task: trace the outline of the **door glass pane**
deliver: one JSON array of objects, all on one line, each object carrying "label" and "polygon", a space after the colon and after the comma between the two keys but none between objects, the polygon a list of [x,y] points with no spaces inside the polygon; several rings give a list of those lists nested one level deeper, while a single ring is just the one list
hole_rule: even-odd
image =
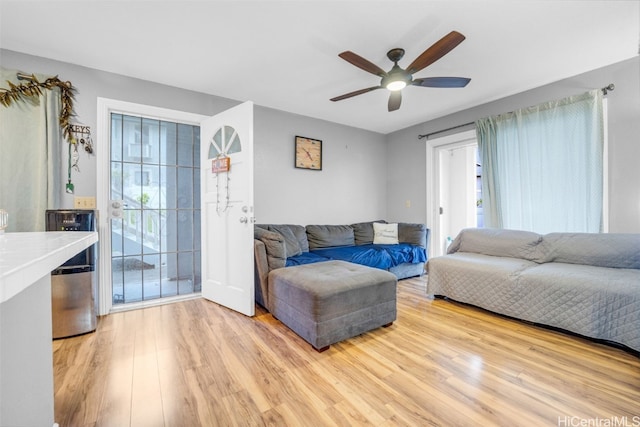
[{"label": "door glass pane", "polygon": [[122,166],[122,162],[117,162],[111,161],[111,194],[110,198],[113,200],[122,200],[123,177]]},{"label": "door glass pane", "polygon": [[143,232],[143,240],[144,244],[142,246],[144,254],[152,253],[156,253],[160,252],[160,240],[161,236],[160,229],[160,210],[143,210],[143,222],[142,226]]},{"label": "door glass pane", "polygon": [[160,127],[160,163],[167,165],[176,165],[177,148],[175,143],[177,136],[177,123],[161,122]]},{"label": "door glass pane", "polygon": [[122,228],[123,222],[121,221],[112,221],[111,228],[111,238],[112,256],[114,257],[123,255],[124,251],[123,246],[122,232]]},{"label": "door glass pane", "polygon": [[160,272],[161,274],[160,255],[143,256],[143,271],[142,269],[144,288],[143,290],[144,294],[144,300],[147,300],[161,297]]},{"label": "door glass pane", "polygon": [[199,127],[195,126],[127,115],[111,114],[111,199],[124,201],[123,219],[111,219],[113,304],[124,304],[200,291],[200,243],[199,232],[200,208]]},{"label": "door glass pane", "polygon": [[194,141],[193,134],[193,127],[188,125],[178,124],[177,149],[178,147],[178,165],[183,166],[193,166]]},{"label": "door glass pane", "polygon": [[140,207],[140,199],[142,196],[142,186],[143,182],[146,182],[146,174],[143,174],[142,165],[137,163],[123,163],[123,174],[122,178],[123,182],[123,198],[126,204],[131,208]]},{"label": "door glass pane", "polygon": [[169,209],[173,209],[177,208],[177,174],[175,166],[160,166],[160,202],[162,207]]},{"label": "door glass pane", "polygon": [[111,161],[122,161],[122,115],[117,114],[113,114],[111,122]]},{"label": "door glass pane", "polygon": [[160,139],[159,141],[160,123],[158,120],[147,119],[145,118],[142,122],[142,135],[141,139],[142,143],[142,157],[145,164],[158,164],[160,156]]},{"label": "door glass pane", "polygon": [[190,168],[179,167],[178,170],[177,182],[178,194],[177,200],[178,202],[178,208],[183,209],[188,209],[193,207],[193,193],[194,189],[193,182],[193,170]]},{"label": "door glass pane", "polygon": [[142,233],[141,214],[141,210],[129,209],[124,209],[122,220],[116,220],[122,222],[122,227],[123,253],[125,255],[138,255],[142,254]]},{"label": "door glass pane", "polygon": [[178,251],[189,251],[193,250],[193,210],[179,210],[178,213]]},{"label": "door glass pane", "polygon": [[125,257],[119,258],[123,261],[120,267],[122,271],[124,284],[123,296],[123,303],[134,302],[138,302],[143,300],[142,274],[143,266],[141,256],[132,256],[130,257]]},{"label": "door glass pane", "polygon": [[142,165],[142,193],[140,197],[140,201],[142,209],[159,209],[161,196],[159,183],[160,177],[160,167],[156,165],[146,165]]},{"label": "door glass pane", "polygon": [[[201,292],[201,251],[194,251],[194,287],[193,292]],[[200,247],[199,245],[198,243],[198,247]]]},{"label": "door glass pane", "polygon": [[191,293],[193,292],[194,271],[193,254],[192,252],[178,252],[178,264],[179,282],[178,293],[181,295]]},{"label": "door glass pane", "polygon": [[177,219],[177,210],[162,210],[164,227],[161,231],[161,252],[165,253],[170,252],[177,252],[177,240],[178,236]]},{"label": "door glass pane", "polygon": [[112,257],[112,286],[113,304],[120,304],[124,303],[124,282],[122,264],[123,266],[123,257]]},{"label": "door glass pane", "polygon": [[122,142],[123,160],[129,162],[140,162],[142,157],[142,145],[141,141],[142,129],[141,130],[142,122],[140,117],[123,116],[122,131]]}]

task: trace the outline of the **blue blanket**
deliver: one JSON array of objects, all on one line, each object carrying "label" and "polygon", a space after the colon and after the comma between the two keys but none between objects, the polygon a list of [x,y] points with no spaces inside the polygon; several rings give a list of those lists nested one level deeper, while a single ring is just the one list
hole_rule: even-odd
[{"label": "blue blanket", "polygon": [[287,267],[299,265],[309,264],[323,261],[327,261],[330,259],[323,256],[318,255],[310,252],[302,252],[301,254],[291,257],[287,258],[285,266]]},{"label": "blue blanket", "polygon": [[297,256],[288,258],[286,262],[286,266],[298,265],[329,260],[341,260],[376,268],[387,270],[398,265],[405,263],[415,263],[426,262],[426,252],[424,248],[414,245],[402,243],[386,245],[374,244],[326,248],[305,252]]}]

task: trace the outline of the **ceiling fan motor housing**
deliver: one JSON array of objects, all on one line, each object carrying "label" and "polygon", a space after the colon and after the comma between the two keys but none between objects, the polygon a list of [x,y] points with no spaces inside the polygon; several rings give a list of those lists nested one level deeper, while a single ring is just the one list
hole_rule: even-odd
[{"label": "ceiling fan motor housing", "polygon": [[405,86],[411,84],[412,80],[412,76],[403,69],[396,63],[388,73],[381,80],[381,86],[382,86],[391,90],[395,90],[388,88],[389,84],[396,82],[404,82],[405,84],[404,86],[400,87],[400,89]]}]

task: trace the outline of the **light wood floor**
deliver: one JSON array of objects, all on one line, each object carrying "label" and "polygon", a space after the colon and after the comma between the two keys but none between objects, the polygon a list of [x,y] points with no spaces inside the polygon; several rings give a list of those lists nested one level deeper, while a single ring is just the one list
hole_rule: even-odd
[{"label": "light wood floor", "polygon": [[279,426],[424,426],[544,426],[603,425],[626,418],[627,425],[640,425],[640,358],[622,350],[519,322],[444,300],[429,300],[425,294],[425,278],[399,282],[398,319],[390,328],[381,328],[332,346],[327,352],[319,353],[269,314],[259,310],[255,318],[248,318],[210,302],[200,299],[106,316],[99,321],[97,332],[83,336],[54,341],[55,415],[61,426]]}]

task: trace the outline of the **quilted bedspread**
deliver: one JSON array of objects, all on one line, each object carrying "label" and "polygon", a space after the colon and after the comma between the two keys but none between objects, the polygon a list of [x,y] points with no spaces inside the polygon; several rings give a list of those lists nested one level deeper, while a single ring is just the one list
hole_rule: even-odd
[{"label": "quilted bedspread", "polygon": [[622,344],[640,352],[640,270],[636,267],[640,254],[640,235],[597,235],[595,240],[599,245],[599,250],[594,250],[594,245],[585,243],[586,235],[554,233],[548,236],[536,236],[528,241],[520,235],[515,248],[509,248],[505,241],[491,244],[491,236],[483,235],[482,249],[472,252],[480,246],[458,241],[449,255],[429,259],[427,293],[446,297],[516,318],[563,329],[588,337]]}]

